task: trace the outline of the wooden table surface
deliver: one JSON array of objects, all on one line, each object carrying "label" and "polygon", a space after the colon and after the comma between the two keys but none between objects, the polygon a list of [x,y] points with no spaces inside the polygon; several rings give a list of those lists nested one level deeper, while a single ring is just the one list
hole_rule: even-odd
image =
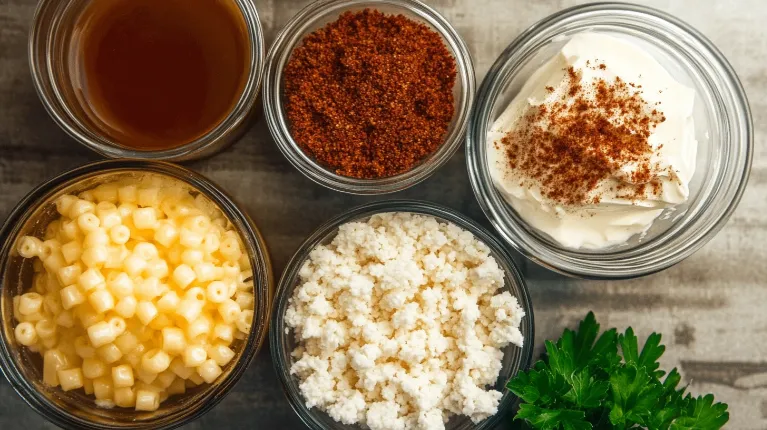
[{"label": "wooden table surface", "polygon": [[[631,281],[602,282],[569,280],[527,262],[521,262],[534,301],[537,348],[545,338],[553,338],[593,309],[603,324],[623,328],[631,324],[644,337],[653,330],[662,332],[668,348],[662,364],[679,367],[694,392],[712,392],[731,407],[730,429],[767,429],[767,314],[763,303],[767,302],[767,159],[767,144],[763,133],[767,124],[767,73],[764,66],[767,53],[767,3],[760,0],[652,0],[640,2],[660,8],[684,19],[707,35],[728,56],[750,96],[757,136],[751,181],[739,207],[724,229],[695,256],[659,274]],[[0,220],[4,220],[17,202],[37,184],[58,173],[99,157],[72,141],[49,118],[33,90],[27,63],[27,35],[36,0],[0,0]],[[324,220],[370,198],[348,196],[319,187],[297,172],[278,151],[263,121],[258,121],[243,139],[223,153],[188,165],[213,179],[240,200],[264,232],[273,257],[275,272],[279,274],[299,243]],[[479,81],[505,46],[525,28],[546,15],[581,2],[570,0],[429,0],[463,35],[473,56]],[[266,347],[229,396],[206,416],[184,428],[191,429],[219,428],[296,429],[304,428],[287,403],[272,368]],[[469,185],[462,151],[426,182],[390,197],[425,199],[454,207],[488,226]],[[0,378],[0,429],[22,429],[54,428],[25,405],[4,379]],[[280,28],[309,1],[305,0],[256,0],[269,45]]]}]

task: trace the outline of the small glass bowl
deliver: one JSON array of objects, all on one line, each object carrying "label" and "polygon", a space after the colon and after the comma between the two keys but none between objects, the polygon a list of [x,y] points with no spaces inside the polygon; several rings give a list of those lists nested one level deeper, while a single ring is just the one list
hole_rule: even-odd
[{"label": "small glass bowl", "polygon": [[71,137],[88,148],[108,158],[127,158],[172,161],[181,161],[204,158],[222,150],[237,140],[246,130],[253,116],[262,78],[265,50],[262,28],[254,0],[233,0],[241,12],[248,31],[250,63],[246,82],[238,101],[225,118],[212,130],[195,140],[173,148],[160,150],[140,150],[125,146],[107,136],[90,119],[79,100],[82,90],[73,83],[71,60],[69,56],[71,42],[77,35],[75,29],[79,17],[90,0],[41,0],[37,6],[29,38],[29,61],[34,86],[45,108],[56,123]]},{"label": "small glass bowl", "polygon": [[[195,172],[168,163],[132,160],[128,161],[104,161],[88,164],[62,174],[42,184],[26,196],[11,213],[0,233],[0,315],[2,322],[0,333],[0,367],[14,389],[35,411],[57,426],[69,429],[113,430],[118,429],[168,429],[177,427],[200,417],[220,402],[242,376],[264,342],[267,333],[274,287],[272,270],[266,246],[253,221],[237,207],[229,197],[210,181]],[[256,302],[251,330],[248,338],[235,344],[236,355],[215,384],[188,390],[185,395],[169,397],[156,412],[142,412],[121,408],[105,409],[96,407],[92,396],[86,396],[79,390],[64,392],[59,388],[48,387],[42,381],[42,357],[17,344],[15,340],[12,297],[30,289],[33,260],[20,258],[15,250],[17,239],[25,235],[34,235],[41,237],[48,223],[58,217],[53,200],[63,194],[81,192],[102,184],[128,177],[141,178],[148,176],[179,184],[194,194],[202,194],[218,207],[240,234],[253,270],[254,292]]]},{"label": "small glass bowl", "polygon": [[[600,3],[573,7],[552,15],[532,26],[511,43],[491,68],[480,89],[467,134],[466,154],[470,180],[481,207],[503,239],[518,251],[539,264],[569,276],[600,279],[638,277],[668,268],[694,253],[718,232],[736,207],[747,183],[753,151],[753,126],[748,103],[742,87],[732,67],[712,43],[689,25],[661,11],[636,5],[617,3]],[[663,213],[645,234],[633,237],[626,244],[597,251],[566,249],[522,220],[497,190],[490,175],[487,158],[487,135],[492,124],[535,70],[548,60],[575,34],[587,31],[600,32],[631,41],[648,50],[678,81],[696,90],[694,113],[698,153],[688,201]]]},{"label": "small glass bowl", "polygon": [[361,429],[356,425],[345,425],[334,420],[327,414],[316,408],[307,408],[296,379],[290,372],[292,362],[291,353],[296,347],[293,331],[288,329],[284,317],[294,291],[298,284],[299,272],[312,250],[318,245],[330,243],[337,234],[339,226],[350,222],[365,221],[375,214],[397,212],[417,213],[434,217],[440,221],[452,223],[470,232],[489,247],[493,256],[506,274],[506,288],[518,301],[525,313],[520,329],[524,337],[524,343],[522,348],[510,344],[504,350],[503,366],[494,388],[503,394],[497,413],[476,425],[466,417],[452,417],[446,426],[446,430],[493,429],[519,399],[505,388],[506,383],[521,370],[525,370],[531,365],[534,343],[534,323],[532,303],[525,283],[508,250],[476,222],[462,214],[449,208],[426,202],[405,200],[391,200],[362,205],[335,217],[322,225],[304,241],[288,263],[279,282],[270,329],[270,347],[273,364],[291,406],[305,424],[313,430],[346,430]]},{"label": "small glass bowl", "polygon": [[[424,180],[449,160],[461,145],[475,93],[475,78],[473,64],[467,46],[456,30],[436,11],[417,0],[318,0],[306,7],[293,18],[278,35],[268,53],[265,67],[263,99],[265,117],[271,133],[284,155],[297,169],[314,182],[334,190],[354,194],[384,194],[403,190]],[[457,78],[454,88],[455,112],[443,144],[433,153],[409,171],[394,176],[375,179],[360,179],[339,175],[318,163],[301,149],[291,136],[289,123],[284,109],[283,86],[283,71],[289,60],[293,51],[301,42],[306,35],[336,20],[343,12],[360,11],[367,8],[375,9],[388,14],[401,14],[408,18],[424,24],[441,35],[446,46],[456,60]]]}]

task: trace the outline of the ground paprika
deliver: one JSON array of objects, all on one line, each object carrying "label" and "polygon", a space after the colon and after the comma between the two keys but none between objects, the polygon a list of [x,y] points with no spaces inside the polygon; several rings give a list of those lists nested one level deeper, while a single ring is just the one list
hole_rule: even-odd
[{"label": "ground paprika", "polygon": [[304,151],[322,165],[343,176],[368,179],[393,176],[410,170],[439,148],[444,140],[454,114],[453,89],[457,74],[455,61],[439,34],[427,26],[401,15],[387,15],[376,10],[366,9],[359,12],[345,12],[339,19],[308,35],[294,51],[284,71],[284,87],[285,107],[290,125],[291,136]]}]

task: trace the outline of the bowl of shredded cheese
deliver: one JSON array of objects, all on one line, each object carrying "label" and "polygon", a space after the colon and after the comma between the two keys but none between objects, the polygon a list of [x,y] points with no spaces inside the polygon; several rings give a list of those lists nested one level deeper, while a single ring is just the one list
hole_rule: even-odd
[{"label": "bowl of shredded cheese", "polygon": [[280,281],[270,329],[270,348],[274,365],[290,403],[303,422],[313,429],[491,429],[518,399],[504,387],[510,377],[531,364],[533,339],[533,318],[530,300],[524,283],[508,251],[474,221],[450,209],[424,202],[410,201],[382,201],[358,207],[323,224],[301,246],[287,266]]},{"label": "bowl of shredded cheese", "polygon": [[219,188],[197,173],[168,163],[140,161],[107,161],[88,164],[53,178],[32,191],[12,212],[1,231],[0,268],[2,330],[0,334],[0,366],[16,392],[36,411],[61,428],[115,429],[174,428],[198,417],[218,403],[242,375],[266,337],[273,289],[272,272],[266,247],[254,223]]}]

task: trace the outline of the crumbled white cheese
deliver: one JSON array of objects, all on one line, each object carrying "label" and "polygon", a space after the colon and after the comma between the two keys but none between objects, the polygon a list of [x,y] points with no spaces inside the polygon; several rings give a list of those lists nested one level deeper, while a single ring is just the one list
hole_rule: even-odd
[{"label": "crumbled white cheese", "polygon": [[523,340],[519,327],[524,314],[517,301],[508,291],[503,291],[504,274],[487,247],[469,232],[431,217],[405,213],[374,215],[369,221],[343,224],[332,243],[315,248],[300,271],[301,284],[295,290],[285,317],[299,344],[292,354],[295,361],[290,370],[298,379],[307,407],[318,407],[343,424],[362,424],[373,430],[443,429],[451,415],[466,415],[476,423],[496,413],[502,394],[486,387],[495,384],[502,367],[503,348],[511,343],[521,347]]}]

